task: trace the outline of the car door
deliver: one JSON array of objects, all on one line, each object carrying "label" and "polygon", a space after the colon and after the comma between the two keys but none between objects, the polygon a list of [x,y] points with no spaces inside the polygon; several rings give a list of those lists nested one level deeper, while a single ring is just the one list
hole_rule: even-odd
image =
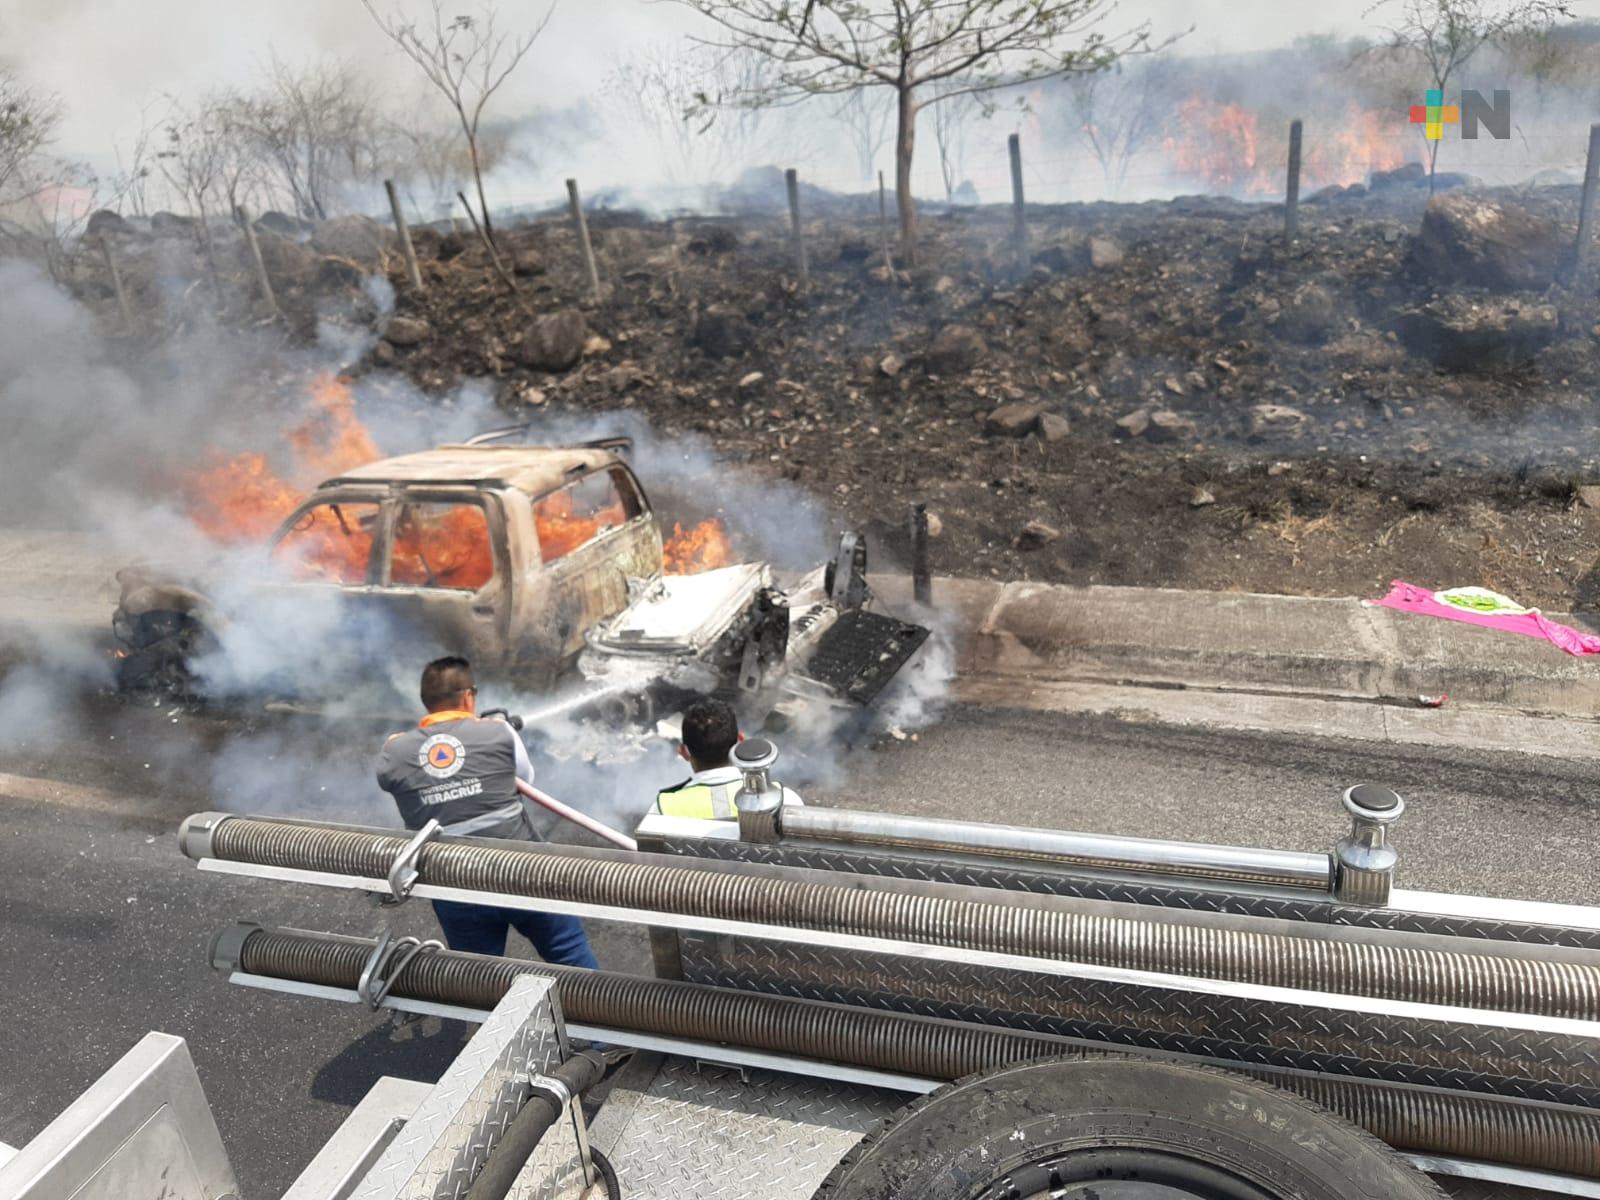
[{"label": "car door", "polygon": [[581,476],[533,500],[533,517],[548,599],[548,613],[534,616],[548,627],[564,668],[582,651],[587,630],[626,607],[629,578],[647,578],[660,572],[661,548],[659,531],[631,472],[616,464]]}]

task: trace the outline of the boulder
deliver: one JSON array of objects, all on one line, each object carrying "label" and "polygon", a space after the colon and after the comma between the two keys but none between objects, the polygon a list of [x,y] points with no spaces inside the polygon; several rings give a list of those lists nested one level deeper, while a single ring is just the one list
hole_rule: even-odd
[{"label": "boulder", "polygon": [[951,324],[943,327],[934,337],[926,353],[927,364],[932,371],[942,374],[956,374],[971,370],[987,353],[987,347],[980,334],[969,325]]},{"label": "boulder", "polygon": [[1281,312],[1274,329],[1288,340],[1310,344],[1322,344],[1339,333],[1342,323],[1338,303],[1332,292],[1321,284],[1312,282],[1301,286],[1291,296]]},{"label": "boulder", "polygon": [[1253,405],[1249,411],[1248,437],[1297,436],[1303,431],[1309,420],[1306,414],[1290,406],[1268,403]]},{"label": "boulder", "polygon": [[166,211],[158,211],[150,216],[150,228],[152,233],[158,236],[181,236],[190,234],[194,224],[193,219]]},{"label": "boulder", "polygon": [[358,215],[349,215],[320,222],[314,227],[311,237],[311,246],[324,255],[344,258],[370,268],[376,268],[390,249],[394,236],[390,230],[369,217]]},{"label": "boulder", "polygon": [[133,227],[118,213],[105,209],[100,209],[91,214],[85,226],[85,234],[90,237],[110,236],[115,237],[132,235],[135,231]]},{"label": "boulder", "polygon": [[311,228],[310,223],[278,211],[268,209],[252,222],[258,231],[268,231],[286,237],[294,237],[305,233]]},{"label": "boulder", "polygon": [[1059,413],[1045,412],[1040,415],[1038,422],[1037,433],[1044,442],[1053,444],[1066,441],[1070,433],[1070,425],[1067,418]]},{"label": "boulder", "polygon": [[403,348],[419,345],[431,335],[431,329],[427,322],[421,319],[403,316],[395,316],[389,321],[382,334],[383,340],[394,346]]},{"label": "boulder", "polygon": [[587,337],[587,329],[583,315],[575,310],[564,310],[535,317],[518,347],[518,360],[527,368],[555,373],[566,371],[580,360]]},{"label": "boulder", "polygon": [[747,320],[734,309],[723,305],[713,305],[701,312],[695,323],[692,336],[693,344],[710,358],[725,358],[738,357],[751,347],[753,339]]},{"label": "boulder", "polygon": [[1400,335],[1408,347],[1445,367],[1455,369],[1506,363],[1527,358],[1555,338],[1561,325],[1555,305],[1530,303],[1513,298],[1493,297],[1480,298],[1451,294],[1403,312],[1399,317]]},{"label": "boulder", "polygon": [[1580,485],[1576,490],[1576,500],[1579,506],[1588,509],[1600,509],[1600,485]]},{"label": "boulder", "polygon": [[1040,520],[1030,520],[1020,530],[1015,542],[1017,548],[1024,551],[1037,549],[1060,538],[1061,534],[1060,530]]},{"label": "boulder", "polygon": [[1167,441],[1190,440],[1198,438],[1198,428],[1192,419],[1169,409],[1159,409],[1149,413],[1149,426],[1145,432],[1145,438],[1154,441]]},{"label": "boulder", "polygon": [[1035,431],[1045,408],[1042,404],[1017,402],[1004,405],[990,412],[985,419],[983,430],[987,436],[1023,437]]},{"label": "boulder", "polygon": [[892,378],[898,375],[904,366],[904,360],[898,355],[891,352],[883,357],[877,364],[875,368],[885,376]]},{"label": "boulder", "polygon": [[1436,196],[1428,203],[1413,250],[1417,264],[1435,281],[1479,286],[1497,291],[1542,290],[1552,283],[1572,241],[1570,231],[1549,217],[1479,195],[1456,193]]},{"label": "boulder", "polygon": [[1087,245],[1090,266],[1097,270],[1110,270],[1122,265],[1124,258],[1124,252],[1118,243],[1110,239],[1091,236]]},{"label": "boulder", "polygon": [[263,262],[269,274],[275,281],[300,282],[314,271],[317,265],[317,255],[304,243],[263,229],[257,233],[257,243],[261,253]]},{"label": "boulder", "polygon": [[1214,494],[1206,488],[1197,486],[1192,492],[1188,501],[1189,508],[1199,508],[1213,505],[1217,502]]},{"label": "boulder", "polygon": [[516,251],[512,259],[511,269],[513,274],[519,277],[530,277],[544,274],[547,269],[545,261],[537,250],[530,248],[523,248]]}]

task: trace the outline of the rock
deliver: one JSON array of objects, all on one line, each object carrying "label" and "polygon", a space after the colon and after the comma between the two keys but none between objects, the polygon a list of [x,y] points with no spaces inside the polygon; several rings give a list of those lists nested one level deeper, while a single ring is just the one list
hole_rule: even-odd
[{"label": "rock", "polygon": [[403,348],[415,346],[426,340],[432,332],[426,321],[412,317],[396,316],[389,321],[382,334],[383,340],[394,346]]},{"label": "rock", "polygon": [[304,243],[268,230],[260,230],[257,235],[257,243],[269,276],[279,283],[287,282],[296,283],[301,282],[316,270],[318,261],[316,253]]},{"label": "rock", "polygon": [[931,286],[931,291],[936,295],[945,295],[953,291],[956,285],[954,280],[949,275],[940,275]]},{"label": "rock", "polygon": [[1062,533],[1054,527],[1040,520],[1030,520],[1021,529],[1015,540],[1016,549],[1027,551],[1037,549],[1060,538]]},{"label": "rock", "polygon": [[92,237],[112,236],[116,237],[133,235],[136,230],[120,214],[106,209],[100,209],[91,214],[85,226],[86,235]]},{"label": "rock", "polygon": [[547,268],[544,258],[538,251],[530,248],[521,248],[513,256],[511,268],[513,274],[519,277],[528,277],[541,275],[546,272]]},{"label": "rock", "polygon": [[1141,408],[1118,419],[1115,424],[1130,437],[1140,437],[1149,429],[1151,422],[1149,409]]},{"label": "rock", "polygon": [[1188,503],[1191,508],[1200,508],[1216,504],[1216,498],[1210,491],[1202,487],[1196,487],[1189,497]]},{"label": "rock", "polygon": [[276,210],[268,210],[260,215],[253,223],[258,231],[267,231],[285,237],[294,237],[307,231],[309,225],[305,222]]},{"label": "rock", "polygon": [[984,433],[989,436],[1023,437],[1034,431],[1038,426],[1044,405],[1036,403],[1010,403],[997,408],[988,414],[984,423]]},{"label": "rock", "polygon": [[350,215],[319,222],[312,231],[311,245],[322,254],[344,258],[369,268],[376,268],[390,249],[394,238],[392,231],[367,216]]},{"label": "rock", "polygon": [[846,237],[841,241],[838,258],[841,262],[858,263],[867,261],[873,253],[872,245],[863,237]]},{"label": "rock", "polygon": [[1067,418],[1058,413],[1046,412],[1040,415],[1038,422],[1037,433],[1044,442],[1053,444],[1066,441],[1070,434],[1070,425]]},{"label": "rock", "polygon": [[1329,289],[1317,283],[1307,283],[1296,290],[1282,310],[1276,328],[1281,335],[1290,340],[1311,344],[1320,344],[1327,341],[1339,331],[1342,323],[1337,301]]},{"label": "rock", "polygon": [[751,346],[752,338],[748,323],[740,313],[726,306],[714,305],[702,311],[696,321],[692,337],[693,344],[711,358],[728,358],[740,356]]},{"label": "rock", "polygon": [[323,290],[360,289],[367,278],[367,273],[361,265],[346,258],[335,256],[317,258],[315,265],[315,283],[318,288]]},{"label": "rock", "polygon": [[926,513],[927,529],[928,535],[930,539],[940,537],[943,531],[943,522],[937,513],[930,511]]},{"label": "rock", "polygon": [[1297,436],[1302,433],[1309,420],[1306,414],[1290,406],[1268,403],[1254,405],[1249,411],[1248,437],[1281,436]]},{"label": "rock", "polygon": [[1576,499],[1579,506],[1589,509],[1600,509],[1600,485],[1580,485],[1576,491]]},{"label": "rock", "polygon": [[598,334],[592,334],[586,338],[583,346],[582,355],[586,357],[607,353],[613,348],[610,340]]},{"label": "rock", "polygon": [[1369,177],[1369,189],[1374,192],[1395,188],[1422,185],[1426,183],[1426,170],[1421,162],[1410,162],[1392,170],[1372,172]]},{"label": "rock", "polygon": [[727,225],[717,224],[702,227],[687,241],[685,248],[690,253],[700,255],[714,255],[727,253],[737,248],[739,241],[738,232]]},{"label": "rock", "polygon": [[1527,358],[1555,338],[1561,322],[1555,305],[1527,303],[1514,298],[1475,298],[1452,293],[1399,314],[1400,337],[1414,351],[1428,357],[1441,366],[1454,369],[1509,362]]},{"label": "rock", "polygon": [[1088,254],[1091,267],[1097,270],[1111,270],[1123,264],[1124,253],[1119,244],[1107,238],[1091,237],[1088,241]]},{"label": "rock", "polygon": [[1175,376],[1169,375],[1163,380],[1163,386],[1169,393],[1180,396],[1185,395],[1185,387]]},{"label": "rock", "polygon": [[1159,409],[1149,413],[1148,422],[1144,435],[1148,440],[1164,442],[1195,439],[1198,435],[1198,430],[1193,420],[1176,412],[1166,409]]},{"label": "rock", "polygon": [[750,389],[760,384],[765,378],[764,373],[757,371],[751,371],[740,378],[737,386],[741,389]]},{"label": "rock", "polygon": [[930,369],[941,374],[955,374],[971,370],[987,353],[987,347],[980,334],[970,326],[957,324],[943,326],[934,337],[927,350],[926,357]]},{"label": "rock", "polygon": [[398,361],[398,356],[393,346],[380,339],[373,348],[371,355],[372,362],[377,366],[386,368],[394,366]]},{"label": "rock", "polygon": [[892,378],[898,375],[903,368],[904,362],[900,356],[890,353],[881,359],[877,364],[877,368],[883,375]]},{"label": "rock", "polygon": [[150,217],[150,231],[157,236],[174,236],[187,235],[191,232],[194,223],[192,218],[165,211],[158,211]]},{"label": "rock", "polygon": [[554,373],[566,371],[576,364],[582,355],[587,336],[586,326],[583,315],[573,309],[535,317],[518,347],[518,359],[525,367]]},{"label": "rock", "polygon": [[1439,282],[1469,284],[1499,291],[1541,290],[1551,285],[1571,243],[1571,233],[1552,219],[1532,211],[1477,195],[1458,193],[1435,196],[1428,204],[1412,251],[1419,266],[1431,277]]}]

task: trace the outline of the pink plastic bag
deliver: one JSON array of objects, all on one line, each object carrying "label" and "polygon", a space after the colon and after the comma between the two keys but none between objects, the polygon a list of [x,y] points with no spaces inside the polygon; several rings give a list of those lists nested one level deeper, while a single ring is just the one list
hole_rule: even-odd
[{"label": "pink plastic bag", "polygon": [[1521,613],[1482,613],[1460,608],[1437,600],[1432,591],[1398,580],[1392,582],[1390,593],[1380,599],[1363,602],[1367,604],[1474,624],[1547,640],[1569,654],[1576,656],[1600,654],[1600,637],[1551,621],[1535,608]]}]

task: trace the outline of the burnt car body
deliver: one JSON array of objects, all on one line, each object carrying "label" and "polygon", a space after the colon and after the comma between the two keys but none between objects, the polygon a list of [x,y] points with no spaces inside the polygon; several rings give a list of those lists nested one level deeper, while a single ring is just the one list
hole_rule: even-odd
[{"label": "burnt car body", "polygon": [[[867,609],[864,544],[846,534],[843,557],[780,589],[766,563],[743,563],[685,576],[665,575],[662,534],[643,487],[615,441],[567,447],[495,444],[488,438],[377,461],[324,481],[279,527],[269,545],[272,570],[250,583],[251,602],[289,613],[336,605],[342,617],[338,646],[358,663],[378,653],[392,659],[395,645],[468,655],[484,675],[526,692],[549,693],[576,676],[594,702],[621,703],[630,716],[646,717],[661,693],[718,692],[740,695],[769,712],[786,695],[849,705],[869,702],[922,644],[926,629]],[[194,664],[207,654],[227,654],[229,628],[240,620],[237,603],[219,602],[204,582],[185,582],[147,566],[120,571],[121,597],[113,624],[118,640],[118,677],[123,687],[189,694],[209,690]]]}]

